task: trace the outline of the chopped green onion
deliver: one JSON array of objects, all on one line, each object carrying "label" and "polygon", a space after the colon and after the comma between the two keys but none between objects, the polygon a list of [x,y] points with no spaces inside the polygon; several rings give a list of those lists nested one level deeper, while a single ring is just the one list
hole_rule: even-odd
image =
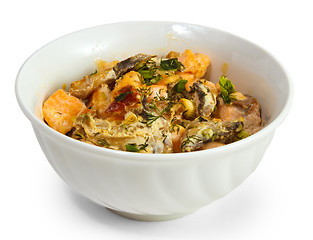
[{"label": "chopped green onion", "polygon": [[144,83],[148,84],[146,85],[151,85],[161,80],[161,75],[157,74],[156,73],[156,69],[154,65],[153,65],[149,67],[146,64],[145,66],[137,70],[140,73],[144,80]]},{"label": "chopped green onion", "polygon": [[187,82],[187,80],[181,80],[174,86],[174,90],[179,93],[181,93],[185,91],[185,86]]},{"label": "chopped green onion", "polygon": [[172,59],[162,60],[161,60],[160,64],[160,68],[163,70],[173,70],[171,71],[181,70],[183,68],[183,64],[180,62],[179,62],[177,58],[170,58]]},{"label": "chopped green onion", "polygon": [[147,85],[151,85],[155,83],[160,81],[162,79],[161,75],[156,75],[156,76],[152,78],[147,81],[146,82]]},{"label": "chopped green onion", "polygon": [[138,152],[141,150],[137,148],[137,144],[133,143],[129,144],[126,144],[126,151],[133,152]]},{"label": "chopped green onion", "polygon": [[122,101],[123,100],[130,94],[131,94],[131,92],[128,88],[128,91],[120,94],[119,96],[115,97],[115,101],[118,102]]},{"label": "chopped green onion", "polygon": [[153,78],[154,74],[154,70],[153,69],[149,69],[149,68],[144,67],[138,70],[138,71],[144,79],[149,79]]}]

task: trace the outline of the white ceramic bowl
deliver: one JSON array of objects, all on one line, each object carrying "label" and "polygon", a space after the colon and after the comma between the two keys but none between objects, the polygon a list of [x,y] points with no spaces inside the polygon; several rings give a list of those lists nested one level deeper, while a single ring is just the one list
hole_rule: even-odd
[{"label": "white ceramic bowl", "polygon": [[[282,67],[270,54],[254,44],[231,34],[215,29],[203,26],[171,22],[125,22],[94,27],[66,35],[46,45],[32,55],[21,68],[16,81],[16,96],[21,109],[31,122],[38,140],[44,153],[52,166],[62,179],[80,193],[95,202],[127,217],[142,220],[163,220],[175,218],[188,214],[224,196],[244,181],[257,167],[277,128],[286,116],[291,105],[292,93],[291,81]],[[243,140],[221,147],[197,152],[173,154],[145,154],[117,151],[94,146],[72,139],[53,130],[44,123],[41,116],[41,107],[44,100],[64,83],[68,85],[72,81],[79,79],[85,74],[95,71],[94,59],[99,58],[106,60],[120,60],[137,53],[158,54],[165,54],[170,50],[182,52],[187,48],[209,55],[212,63],[210,73],[211,80],[216,82],[222,71],[222,63],[228,63],[228,75],[240,91],[254,95],[259,101],[266,126],[261,131]]]}]

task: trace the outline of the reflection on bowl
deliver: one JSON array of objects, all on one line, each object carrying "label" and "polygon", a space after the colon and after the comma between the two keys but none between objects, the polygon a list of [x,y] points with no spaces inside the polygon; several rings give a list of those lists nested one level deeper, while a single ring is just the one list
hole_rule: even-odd
[{"label": "reflection on bowl", "polygon": [[[252,173],[259,163],[274,134],[275,130],[287,116],[292,100],[292,88],[291,81],[282,67],[270,54],[254,44],[231,34],[215,29],[203,26],[182,23],[164,22],[125,22],[94,27],[67,35],[49,43],[33,54],[21,68],[16,81],[16,96],[22,110],[31,122],[40,145],[51,165],[63,180],[84,196],[97,203],[108,208],[121,215],[134,219],[151,221],[173,219],[190,213],[224,196],[240,184]],[[266,124],[262,130],[243,140],[218,148],[188,153],[166,154],[146,154],[125,152],[102,148],[77,141],[55,131],[44,123],[41,116],[41,107],[44,100],[53,92],[65,83],[67,84],[94,70],[94,60],[100,58],[108,60],[122,59],[140,52],[144,53],[165,55],[170,50],[181,52],[186,48],[209,55],[211,61],[210,78],[214,83],[222,73],[222,67],[224,63],[228,64],[227,74],[241,91],[252,95],[258,99],[262,108],[263,119]]]}]

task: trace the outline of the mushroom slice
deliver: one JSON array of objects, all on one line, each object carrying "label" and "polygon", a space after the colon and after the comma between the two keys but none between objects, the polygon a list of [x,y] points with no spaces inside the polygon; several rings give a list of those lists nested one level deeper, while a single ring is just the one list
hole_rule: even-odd
[{"label": "mushroom slice", "polygon": [[195,82],[193,85],[193,98],[197,107],[198,112],[199,116],[210,116],[212,112],[213,112],[216,105],[216,97],[210,90],[208,86],[201,82]]},{"label": "mushroom slice", "polygon": [[226,144],[232,142],[235,136],[242,130],[244,125],[243,123],[243,119],[239,119],[238,121],[226,122],[219,121],[214,119],[213,120],[209,120],[199,117],[193,121],[188,125],[184,134],[182,138],[181,144],[181,148],[182,152],[187,152],[199,150],[203,149],[203,146],[210,142],[218,142]]},{"label": "mushroom slice", "polygon": [[138,64],[147,61],[154,56],[142,54],[138,54],[128,58],[124,60],[119,62],[113,67],[106,69],[102,72],[96,73],[90,75],[86,75],[83,79],[76,81],[72,82],[69,89],[70,95],[74,96],[83,100],[87,99],[94,90],[104,83],[109,84],[113,82],[121,76],[126,73],[130,71]]}]

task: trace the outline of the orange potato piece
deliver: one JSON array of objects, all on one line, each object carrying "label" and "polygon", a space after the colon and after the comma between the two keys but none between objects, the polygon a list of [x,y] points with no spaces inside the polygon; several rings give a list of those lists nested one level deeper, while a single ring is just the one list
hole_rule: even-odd
[{"label": "orange potato piece", "polygon": [[63,90],[59,89],[53,94],[44,102],[42,112],[43,110],[43,115],[44,119],[50,127],[63,134],[67,133],[73,126],[75,119],[79,113],[86,109],[86,107],[84,103],[76,97],[72,96]]},{"label": "orange potato piece", "polygon": [[210,59],[206,55],[198,53],[196,54],[194,54],[191,50],[187,49],[186,49],[184,53],[181,54],[178,58],[178,59],[185,67],[184,72],[188,72],[194,74],[195,78],[199,78],[203,76],[205,73],[210,63]]},{"label": "orange potato piece", "polygon": [[195,53],[195,58],[197,66],[196,78],[198,78],[203,77],[206,72],[207,69],[210,63],[210,61],[209,57],[203,54],[199,53],[197,53],[196,55]]}]

